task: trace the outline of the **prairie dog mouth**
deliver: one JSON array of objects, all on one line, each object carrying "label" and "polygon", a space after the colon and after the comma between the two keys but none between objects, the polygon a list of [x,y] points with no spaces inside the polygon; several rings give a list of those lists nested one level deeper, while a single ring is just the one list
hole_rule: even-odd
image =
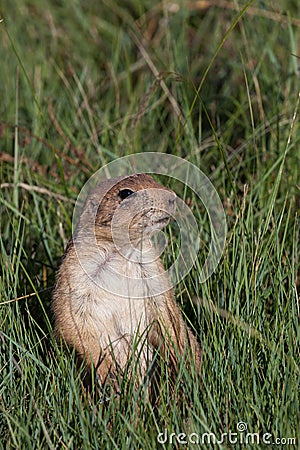
[{"label": "prairie dog mouth", "polygon": [[153,222],[156,223],[168,223],[170,219],[171,216],[167,213],[163,215],[161,215],[157,214],[158,217],[155,217],[155,211],[151,208],[146,210],[141,214],[142,219],[143,218],[151,217]]},{"label": "prairie dog mouth", "polygon": [[155,220],[155,223],[160,224],[168,224],[169,220],[170,222],[170,216],[168,215],[166,215],[162,217]]}]

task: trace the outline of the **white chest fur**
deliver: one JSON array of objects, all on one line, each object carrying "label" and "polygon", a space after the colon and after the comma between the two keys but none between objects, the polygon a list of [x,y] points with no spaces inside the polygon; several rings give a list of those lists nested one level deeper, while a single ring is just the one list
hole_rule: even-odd
[{"label": "white chest fur", "polygon": [[165,279],[164,274],[158,278],[154,276],[162,272],[160,260],[155,253],[154,249],[149,248],[144,259],[140,257],[140,253],[135,254],[115,251],[115,252],[96,251],[92,254],[77,251],[77,269],[71,274],[72,280],[71,284],[74,288],[71,301],[73,313],[79,327],[87,327],[97,340],[103,349],[112,344],[120,352],[124,352],[124,347],[135,338],[144,335],[152,320],[149,316],[149,302],[154,302],[158,305],[164,301],[164,296],[158,293],[158,283],[161,288]]}]

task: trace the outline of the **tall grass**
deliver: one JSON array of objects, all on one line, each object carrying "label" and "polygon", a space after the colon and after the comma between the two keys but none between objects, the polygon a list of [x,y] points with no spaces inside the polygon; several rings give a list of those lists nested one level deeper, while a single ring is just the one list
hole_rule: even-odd
[{"label": "tall grass", "polygon": [[[291,0],[283,0],[274,6],[272,2],[156,2],[131,0],[127,2],[4,1],[0,11],[1,60],[0,73],[1,274],[0,283],[0,448],[70,448],[174,448],[184,446],[197,449],[197,444],[183,444],[179,433],[214,433],[219,440],[222,433],[237,432],[238,443],[202,444],[199,448],[271,448],[265,442],[246,444],[246,432],[237,431],[237,423],[244,422],[249,433],[271,433],[271,443],[277,438],[299,438],[299,95],[299,4]],[[189,420],[164,385],[159,410],[154,412],[143,395],[127,386],[119,397],[112,396],[104,405],[81,389],[82,369],[76,366],[74,355],[63,352],[53,339],[50,300],[59,261],[71,232],[72,209],[81,185],[102,165],[126,154],[147,151],[167,152],[185,158],[200,167],[212,181],[225,207],[228,229],[225,251],[216,272],[204,283],[199,282],[201,258],[175,291],[187,320],[196,331],[203,351],[201,374],[191,378],[183,365],[180,376],[186,387],[185,397]],[[205,212],[191,193],[184,196],[205,230]],[[161,445],[156,438],[163,432],[168,436],[167,442]],[[295,442],[286,447],[297,448],[299,441]]]}]

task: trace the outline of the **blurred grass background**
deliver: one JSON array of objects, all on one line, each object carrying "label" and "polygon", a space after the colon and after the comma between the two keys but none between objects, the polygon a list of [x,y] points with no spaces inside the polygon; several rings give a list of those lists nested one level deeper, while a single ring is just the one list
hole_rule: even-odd
[{"label": "blurred grass background", "polygon": [[[265,1],[117,1],[84,2],[21,0],[17,2],[2,0],[0,7],[0,97],[0,207],[1,211],[0,346],[0,435],[2,448],[159,448],[157,433],[166,429],[170,432],[222,433],[236,430],[237,422],[245,421],[249,432],[272,433],[272,439],[298,437],[299,426],[299,104],[300,8],[297,0]],[[196,331],[203,349],[202,382],[190,380],[183,367],[181,376],[187,380],[187,398],[193,401],[188,424],[165,390],[160,410],[154,414],[147,402],[133,393],[131,398],[112,399],[106,408],[85,397],[80,384],[80,372],[74,367],[74,357],[61,352],[52,339],[51,294],[59,261],[71,232],[71,219],[74,202],[84,182],[102,165],[126,154],[148,151],[166,152],[185,158],[195,164],[211,179],[224,205],[228,224],[227,244],[222,260],[215,274],[203,284],[198,282],[199,264],[177,288],[177,298]],[[201,206],[192,198],[187,199],[201,222]],[[270,448],[264,444],[246,444],[244,440],[234,448]],[[227,442],[207,448],[230,448]],[[175,439],[164,448],[176,448]]]}]

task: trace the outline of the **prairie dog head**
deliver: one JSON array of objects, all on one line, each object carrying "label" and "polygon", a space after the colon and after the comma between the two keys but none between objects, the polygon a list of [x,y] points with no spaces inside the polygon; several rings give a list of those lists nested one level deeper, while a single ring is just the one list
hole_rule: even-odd
[{"label": "prairie dog head", "polygon": [[[96,186],[93,192],[88,198],[79,224],[79,228],[83,228],[89,224],[94,226],[94,233],[97,243],[108,241],[114,241],[118,246],[135,245],[142,240],[149,238],[155,230],[160,230],[168,224],[171,215],[175,212],[176,204],[176,194],[170,190],[158,183],[150,176],[146,174],[135,174],[125,177],[119,177],[105,181]],[[93,216],[89,218],[89,213]]]}]

